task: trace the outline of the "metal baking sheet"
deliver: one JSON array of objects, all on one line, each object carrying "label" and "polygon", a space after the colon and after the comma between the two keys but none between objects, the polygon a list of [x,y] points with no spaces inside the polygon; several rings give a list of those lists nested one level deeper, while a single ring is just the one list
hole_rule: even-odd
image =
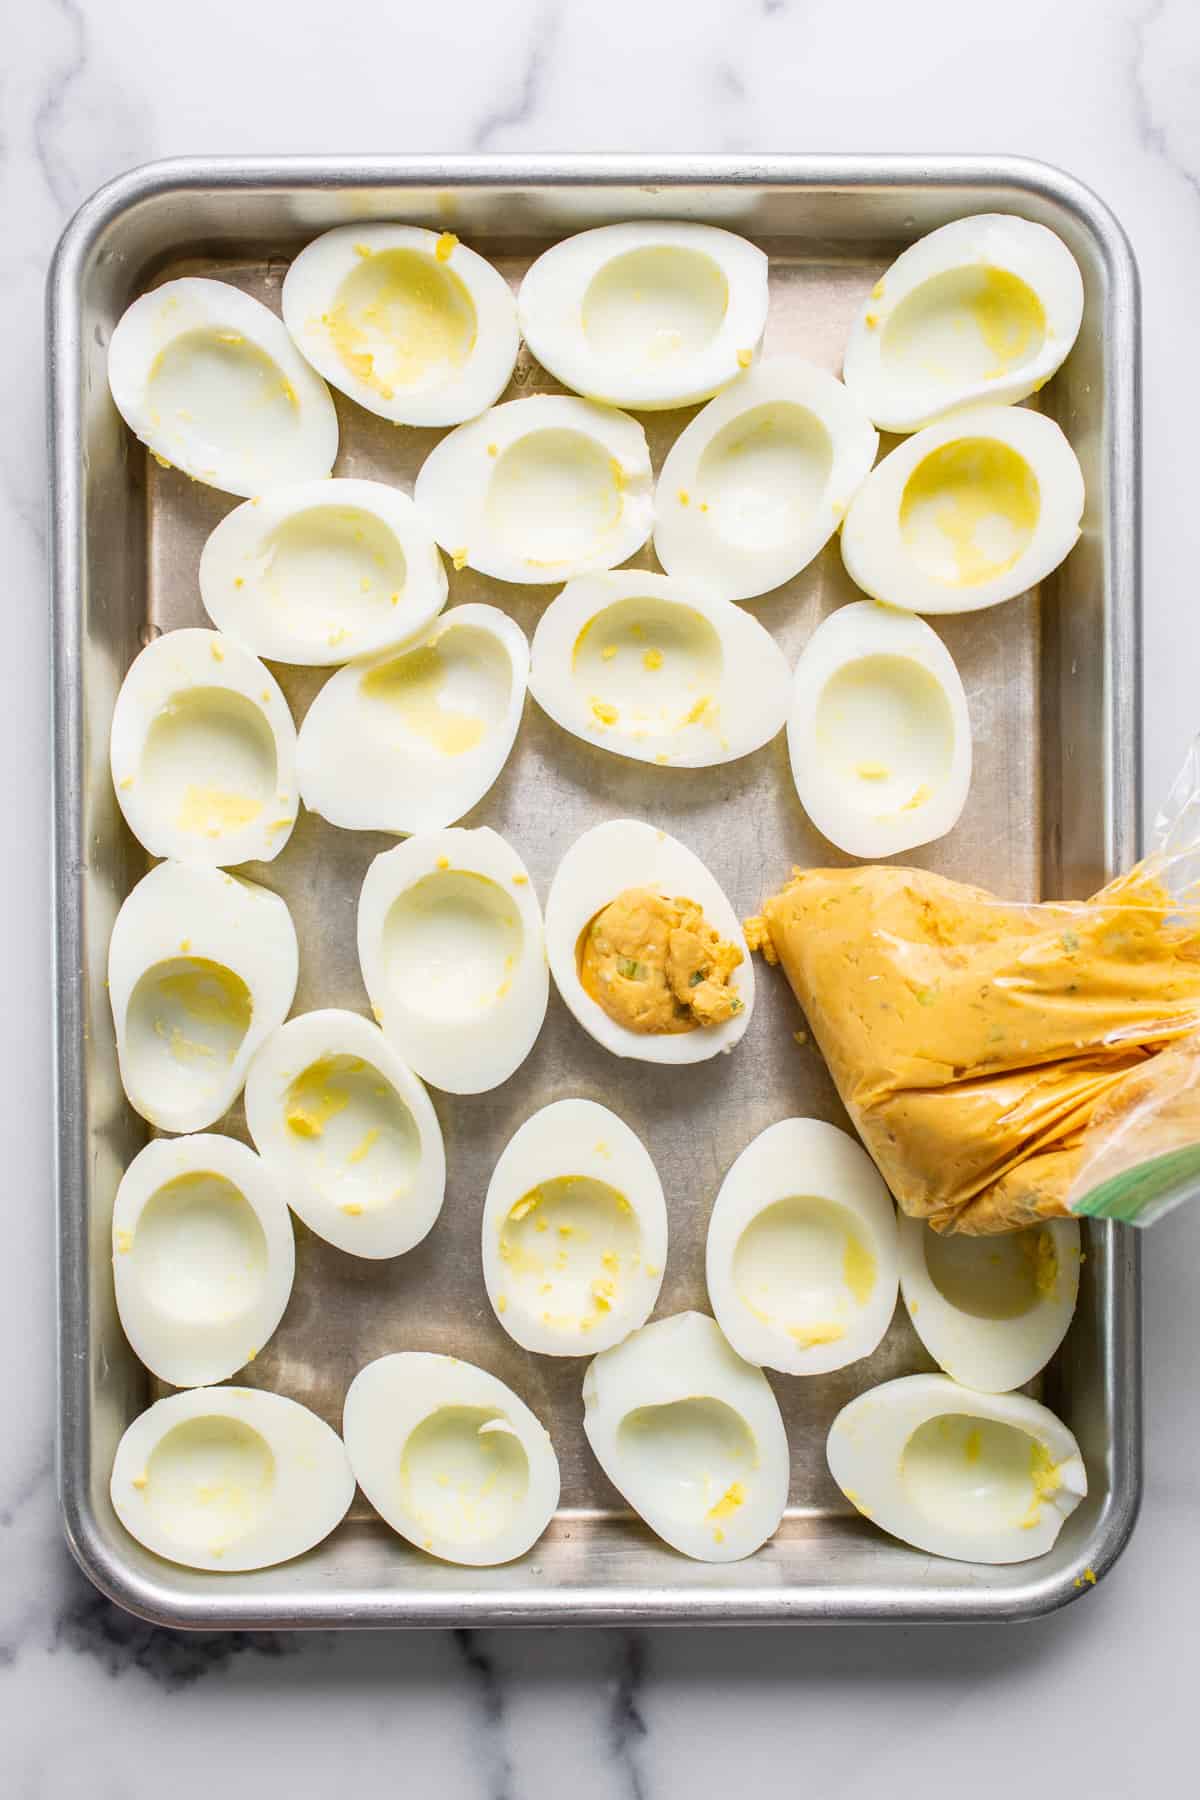
[{"label": "metal baking sheet", "polygon": [[[1129,248],[1101,203],[1067,177],[1030,162],[799,159],[439,159],[176,163],[136,171],[96,195],[63,235],[49,284],[54,549],[58,1044],[58,1198],[61,1262],[60,1490],[68,1541],[96,1585],[142,1616],[179,1626],[270,1627],[452,1623],[1014,1618],[1046,1611],[1072,1597],[1084,1566],[1103,1572],[1129,1535],[1141,1484],[1136,1252],[1130,1235],[1090,1223],[1078,1319],[1040,1388],[1081,1438],[1093,1487],[1047,1558],[1003,1570],[943,1562],[895,1544],[854,1515],[826,1473],[827,1424],[846,1399],[883,1378],[931,1367],[902,1310],[875,1356],[825,1378],[772,1377],[791,1439],[793,1479],[788,1515],[774,1541],[745,1563],[710,1568],[673,1554],[632,1517],[592,1462],[580,1428],[583,1360],[529,1356],[500,1330],[485,1299],[478,1229],[489,1172],[512,1130],[541,1105],[572,1093],[599,1099],[623,1115],[651,1148],[667,1192],[672,1244],[658,1314],[705,1304],[703,1234],[719,1181],[739,1150],[768,1123],[795,1113],[846,1123],[817,1051],[792,1041],[799,1018],[782,977],[763,972],[753,1026],[733,1056],[678,1070],[619,1062],[585,1036],[553,993],[543,1033],[524,1067],[495,1092],[465,1098],[433,1094],[449,1152],[446,1206],[432,1234],[410,1255],[379,1264],[345,1256],[298,1226],[295,1294],[277,1335],[240,1379],[299,1398],[337,1426],[348,1381],[370,1358],[405,1347],[457,1352],[496,1371],[550,1427],[563,1468],[562,1509],[544,1541],[514,1566],[468,1571],[431,1561],[386,1530],[362,1501],[324,1546],[281,1569],[213,1578],[163,1564],[125,1536],[108,1502],[108,1472],[121,1430],[160,1391],[129,1351],[114,1313],[108,1229],[117,1180],[147,1132],[121,1095],[103,976],[114,912],[148,861],[121,823],[107,773],[108,721],[119,680],[148,634],[205,621],[195,578],[202,541],[235,501],[158,467],[122,426],[107,395],[103,355],[114,321],[137,292],[180,273],[215,274],[276,307],[287,260],[313,234],[348,219],[395,218],[453,228],[515,282],[542,247],[582,225],[632,217],[696,217],[743,231],[770,253],[772,294],[766,351],[797,351],[836,371],[852,312],[896,253],[921,232],[970,211],[1015,210],[1058,229],[1082,265],[1088,301],[1079,346],[1041,399],[1079,450],[1090,495],[1081,545],[1042,589],[987,613],[935,621],[964,675],[976,741],[975,783],[960,827],[910,860],[1018,897],[1085,893],[1134,856],[1137,837],[1137,288]],[[664,825],[702,856],[743,915],[799,865],[845,861],[809,828],[790,782],[783,740],[722,769],[665,771],[616,759],[561,732],[529,700],[513,757],[467,824],[490,823],[520,848],[543,900],[560,854],[584,828],[626,814]],[[305,814],[281,857],[243,871],[288,899],[302,946],[297,1011],[325,1004],[368,1010],[355,955],[354,906],[367,863],[394,839],[341,831]],[[337,397],[342,436],[336,471],[408,487],[440,432],[396,429]],[[809,570],[753,608],[793,659],[819,619],[856,593],[831,545]],[[450,601],[489,600],[532,631],[549,594],[455,573]],[[299,721],[327,673],[274,666]],[[644,416],[656,465],[693,410]],[[509,396],[556,389],[523,348]],[[222,1128],[245,1135],[239,1107]]]}]

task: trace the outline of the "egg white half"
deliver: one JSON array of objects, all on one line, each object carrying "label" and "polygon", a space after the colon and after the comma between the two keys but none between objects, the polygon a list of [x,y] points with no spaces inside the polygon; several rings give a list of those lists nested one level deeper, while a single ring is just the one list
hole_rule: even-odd
[{"label": "egg white half", "polygon": [[780,356],[757,363],[708,404],[675,441],[663,465],[656,490],[655,551],[671,576],[706,581],[734,601],[756,598],[787,581],[811,563],[834,532],[874,462],[879,435],[842,384],[824,370],[796,356]]},{"label": "egg white half", "polygon": [[455,1357],[407,1351],[380,1358],[359,1372],[346,1394],[343,1425],[346,1445],[359,1486],[392,1530],[429,1554],[449,1562],[472,1566],[501,1565],[525,1554],[545,1531],[559,1502],[559,1465],[548,1433],[524,1402],[495,1375]]},{"label": "egg white half", "polygon": [[923,621],[868,601],[841,607],[822,622],[797,660],[788,724],[789,757],[797,793],[811,821],[826,838],[851,855],[877,860],[937,839],[954,827],[965,805],[972,770],[972,736],[965,694],[956,666],[938,635]]},{"label": "egg white half", "polygon": [[615,405],[650,411],[692,404],[717,392],[753,360],[763,333],[768,307],[767,257],[745,239],[711,225],[692,222],[642,221],[599,227],[562,240],[539,256],[524,276],[519,295],[520,327],[534,355],[559,381],[583,395]]},{"label": "egg white half", "polygon": [[260,495],[289,482],[328,477],[338,449],[338,421],[326,386],[298,353],[281,321],[258,301],[223,281],[187,276],[169,282],[132,302],[114,329],[108,352],[108,380],[115,404],[130,428],[162,463],[175,466],[197,481],[242,496]]},{"label": "egg white half", "polygon": [[962,411],[913,435],[875,467],[853,500],[841,530],[841,550],[846,569],[858,586],[888,606],[924,614],[971,612],[997,605],[1035,587],[1061,563],[1079,539],[1085,496],[1082,473],[1074,451],[1055,421],[1024,408],[987,406]]},{"label": "egg white half", "polygon": [[237,1100],[253,1054],[288,1014],[295,993],[299,963],[297,937],[286,902],[272,892],[222,871],[168,861],[155,866],[131,891],[118,912],[109,943],[108,984],[122,1084],[133,1108],[161,1130],[179,1133],[201,1131],[215,1122]]},{"label": "egg white half", "polygon": [[490,1302],[503,1329],[527,1350],[558,1356],[589,1355],[613,1346],[646,1321],[658,1298],[666,1262],[668,1229],[662,1186],[649,1152],[628,1125],[608,1108],[583,1098],[555,1101],[527,1119],[508,1142],[497,1163],[486,1195],[482,1225],[483,1272]]},{"label": "egg white half", "polygon": [[591,1361],[583,1385],[585,1435],[605,1475],[658,1536],[685,1555],[713,1564],[740,1560],[757,1550],[776,1530],[786,1505],[789,1482],[789,1447],[777,1401],[762,1372],[737,1356],[709,1316],[689,1311],[648,1324]]},{"label": "egg white half", "polygon": [[392,223],[362,223],[336,227],[307,245],[291,264],[282,287],[282,309],[286,326],[303,356],[325,379],[361,406],[399,425],[447,426],[472,418],[493,404],[510,380],[519,346],[515,299],[495,267],[450,234]]},{"label": "egg white half", "polygon": [[640,549],[650,535],[653,515],[651,462],[643,426],[623,412],[569,396],[539,395],[508,402],[446,436],[428,456],[417,476],[413,499],[457,569],[465,565],[502,581],[552,585],[590,571],[616,567]]},{"label": "egg white half", "polygon": [[333,666],[404,641],[426,630],[445,603],[449,585],[438,549],[408,495],[381,482],[343,479],[302,483],[276,490],[259,503],[248,502],[230,512],[208,537],[200,558],[199,581],[204,607],[220,630],[260,656],[297,665]]},{"label": "egg white half", "polygon": [[259,1157],[242,1143],[216,1133],[151,1140],[131,1162],[118,1187],[112,1218],[113,1270],[118,1313],[126,1336],[143,1365],[175,1387],[212,1385],[228,1378],[254,1358],[275,1331],[290,1297],[294,1274],[294,1238],[286,1202]]},{"label": "egg white half", "polygon": [[152,855],[221,867],[274,859],[289,841],[298,811],[295,727],[283,692],[265,665],[237,642],[214,630],[187,628],[163,634],[145,646],[130,666],[116,698],[110,736],[110,768],[118,802],[129,828]]},{"label": "egg white half", "polygon": [[1048,1220],[1018,1232],[983,1237],[936,1233],[923,1221],[900,1216],[900,1278],[903,1297],[915,1330],[934,1360],[958,1382],[981,1391],[1000,1392],[1021,1387],[1045,1365],[1063,1340],[1075,1311],[1080,1273],[1080,1228],[1077,1219]]},{"label": "egg white half", "polygon": [[132,1422],[118,1444],[110,1484],[113,1507],[126,1530],[149,1550],[173,1563],[217,1573],[231,1573],[274,1566],[306,1552],[330,1534],[343,1518],[354,1495],[354,1477],[342,1440],[320,1417],[291,1399],[259,1389],[221,1386],[192,1389],[160,1400]]},{"label": "egg white half", "polygon": [[304,804],[341,828],[408,834],[445,827],[472,809],[492,787],[512,750],[524,705],[529,655],[527,640],[513,620],[493,606],[466,604],[450,609],[417,639],[341,669],[326,682],[304,719],[297,741],[298,780]]},{"label": "egg white half", "polygon": [[252,1139],[296,1214],[319,1236],[354,1256],[377,1259],[404,1254],[428,1235],[441,1210],[445,1188],[445,1154],[438,1118],[422,1085],[377,1027],[360,1016],[341,1009],[322,1009],[292,1018],[268,1039],[251,1064],[246,1083],[246,1120]]},{"label": "egg white half", "polygon": [[530,690],[543,710],[574,735],[616,754],[665,767],[702,767],[727,762],[760,748],[779,732],[787,713],[791,672],[774,639],[756,620],[699,583],[633,570],[578,577],[567,584],[541,617],[531,648]]},{"label": "egg white half", "polygon": [[365,877],[358,906],[357,937],[360,968],[375,1015],[389,1041],[424,1079],[447,1092],[478,1094],[507,1080],[529,1055],[543,1024],[549,988],[541,910],[528,871],[516,851],[489,827],[423,833],[374,859]]},{"label": "egg white half", "polygon": [[1084,301],[1082,278],[1074,258],[1058,236],[1042,225],[1011,215],[983,214],[956,220],[928,234],[902,253],[872,290],[852,326],[844,361],[844,381],[860,406],[882,430],[909,433],[959,408],[981,402],[1012,403],[1038,390],[1065,360],[1079,333]]},{"label": "egg white half", "polygon": [[725,1176],[710,1218],[706,1251],[706,1280],[715,1318],[734,1349],[748,1361],[795,1375],[823,1374],[866,1357],[879,1345],[891,1322],[897,1296],[898,1258],[895,1212],[890,1196],[871,1159],[849,1135],[820,1120],[786,1119],[766,1128],[743,1150]]},{"label": "egg white half", "polygon": [[1021,1394],[984,1394],[958,1385],[943,1375],[913,1375],[885,1383],[856,1397],[835,1416],[827,1441],[827,1458],[834,1480],[859,1511],[890,1534],[929,1554],[984,1564],[1006,1564],[1037,1558],[1052,1547],[1064,1522],[1087,1493],[1087,1475],[1076,1437],[1049,1409]]}]

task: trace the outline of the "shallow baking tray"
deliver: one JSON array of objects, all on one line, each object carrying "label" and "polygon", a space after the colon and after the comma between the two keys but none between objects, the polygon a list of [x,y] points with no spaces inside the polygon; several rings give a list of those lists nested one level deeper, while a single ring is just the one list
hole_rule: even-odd
[{"label": "shallow baking tray", "polygon": [[[551,1099],[578,1092],[613,1105],[647,1140],[667,1187],[673,1241],[659,1313],[704,1303],[702,1234],[721,1174],[755,1132],[788,1113],[843,1119],[816,1051],[794,1045],[795,1010],[781,978],[763,975],[753,1028],[733,1057],[678,1071],[619,1063],[585,1037],[555,998],[528,1063],[497,1092],[467,1099],[436,1095],[451,1167],[444,1214],[424,1246],[393,1263],[352,1260],[299,1229],[296,1291],[281,1330],[243,1378],[304,1400],[337,1425],[347,1381],[372,1356],[406,1347],[454,1351],[488,1365],[526,1397],[552,1429],[563,1467],[562,1509],[542,1544],[516,1565],[479,1572],[434,1563],[385,1530],[362,1503],[320,1549],[281,1569],[215,1578],[162,1564],[125,1536],[110,1507],[107,1478],[119,1433],[157,1392],[121,1337],[110,1280],[109,1221],[117,1179],[146,1133],[121,1096],[103,975],[114,912],[147,861],[121,823],[107,773],[107,735],[116,687],[146,634],[203,620],[195,574],[203,536],[234,502],[156,466],[120,423],[107,394],[103,358],[114,320],[138,291],[180,271],[218,274],[275,305],[287,259],[312,235],[342,221],[394,218],[452,228],[516,279],[539,249],[571,229],[631,217],[689,217],[732,227],[770,251],[773,289],[767,350],[797,350],[836,370],[851,312],[895,254],[923,231],[979,209],[1021,212],[1058,230],[1083,267],[1087,308],[1078,347],[1041,399],[1079,450],[1090,495],[1081,545],[1042,590],[980,615],[938,621],[967,687],[978,749],[971,801],[955,833],[912,860],[1017,896],[1084,895],[1133,858],[1138,839],[1138,296],[1132,255],[1112,215],[1076,181],[1030,161],[801,157],[762,158],[350,158],[171,162],[138,170],[101,190],[66,229],[49,276],[52,464],[57,955],[57,1187],[60,1242],[60,1493],[68,1541],[91,1580],[124,1606],[157,1622],[200,1627],[302,1627],[388,1624],[1012,1619],[1047,1612],[1079,1592],[1085,1566],[1102,1575],[1131,1531],[1141,1486],[1138,1279],[1134,1236],[1090,1223],[1078,1318],[1040,1388],[1080,1437],[1093,1486],[1051,1553],[1034,1564],[996,1570],[936,1560],[889,1541],[849,1510],[824,1468],[824,1431],[843,1401],[880,1378],[930,1366],[901,1312],[874,1357],[825,1379],[775,1379],[794,1453],[791,1506],[776,1539],[749,1561],[716,1569],[675,1556],[630,1516],[590,1462],[579,1425],[582,1361],[529,1357],[500,1332],[483,1295],[478,1217],[491,1165],[515,1125]],[[530,701],[511,764],[468,823],[489,822],[516,841],[543,896],[559,855],[583,827],[626,813],[668,826],[705,857],[740,912],[751,911],[792,865],[838,859],[809,829],[792,792],[782,742],[725,769],[663,773],[588,749],[556,729]],[[247,872],[288,897],[302,941],[298,1010],[325,1003],[367,1010],[352,946],[356,889],[383,837],[340,832],[307,815],[278,861]],[[343,436],[337,471],[405,484],[439,433],[400,431],[338,400]],[[810,570],[755,608],[793,658],[820,616],[853,593],[832,545]],[[453,578],[452,600],[493,598],[532,630],[546,596],[463,573]],[[317,671],[277,670],[299,717],[322,677]],[[678,414],[647,418],[656,460],[683,423]],[[512,393],[554,387],[523,350]]]}]

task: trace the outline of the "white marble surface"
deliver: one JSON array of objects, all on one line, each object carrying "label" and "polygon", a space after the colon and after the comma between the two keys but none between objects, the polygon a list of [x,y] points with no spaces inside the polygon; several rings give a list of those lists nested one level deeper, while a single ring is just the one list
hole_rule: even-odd
[{"label": "white marble surface", "polygon": [[5,1795],[135,1800],[323,1795],[354,1783],[360,1793],[522,1800],[800,1793],[840,1800],[886,1792],[988,1797],[1025,1783],[1106,1797],[1187,1790],[1194,1729],[1192,1618],[1200,1601],[1200,1399],[1194,1378],[1200,1214],[1166,1223],[1148,1245],[1149,1484],[1142,1522],[1127,1556],[1093,1594],[1049,1622],[1013,1630],[361,1636],[299,1640],[171,1637],[116,1613],[77,1576],[60,1542],[53,1497],[46,848],[46,644],[41,295],[46,260],[70,210],[106,177],[145,159],[182,152],[556,148],[1019,151],[1060,163],[1095,186],[1123,219],[1142,264],[1146,326],[1147,794],[1159,792],[1200,719],[1196,585],[1200,522],[1189,450],[1200,372],[1195,296],[1200,287],[1200,11],[1192,0],[1016,0],[985,10],[953,0],[576,0],[442,0],[435,6],[318,0],[35,0],[8,13],[0,80],[0,342],[3,346],[0,527],[6,653],[0,663],[0,761],[12,844],[3,890],[5,964],[0,1021],[7,1175],[0,1341],[0,1787]]}]

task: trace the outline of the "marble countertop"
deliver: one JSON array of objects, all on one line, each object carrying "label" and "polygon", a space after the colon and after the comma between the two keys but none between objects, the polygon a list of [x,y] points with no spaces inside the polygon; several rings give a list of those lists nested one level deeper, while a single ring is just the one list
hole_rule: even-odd
[{"label": "marble countertop", "polygon": [[41,305],[45,264],[67,216],[99,183],[130,165],[174,153],[467,149],[1017,151],[1062,165],[1095,187],[1125,223],[1141,265],[1145,299],[1146,793],[1154,802],[1200,720],[1196,617],[1200,514],[1184,442],[1200,384],[1195,295],[1200,288],[1200,12],[1190,0],[1020,0],[981,10],[942,0],[607,0],[603,7],[560,0],[448,0],[424,9],[367,0],[346,11],[312,0],[211,0],[192,8],[148,0],[41,0],[10,19],[0,89],[0,320],[6,372],[0,440],[0,533],[8,649],[0,665],[0,757],[15,845],[2,896],[6,964],[0,1040],[9,1173],[0,1349],[0,1762],[5,1796],[116,1800],[322,1796],[352,1781],[359,1791],[505,1800],[662,1800],[729,1791],[849,1800],[886,1791],[984,1799],[1024,1781],[1106,1797],[1170,1790],[1194,1743],[1193,1616],[1200,1603],[1200,1391],[1194,1379],[1200,1212],[1165,1223],[1147,1244],[1148,1491],[1134,1543],[1112,1574],[1066,1613],[1023,1628],[273,1637],[177,1636],[116,1612],[77,1575],[59,1536],[50,1445],[53,1390],[46,850],[46,622]]}]

